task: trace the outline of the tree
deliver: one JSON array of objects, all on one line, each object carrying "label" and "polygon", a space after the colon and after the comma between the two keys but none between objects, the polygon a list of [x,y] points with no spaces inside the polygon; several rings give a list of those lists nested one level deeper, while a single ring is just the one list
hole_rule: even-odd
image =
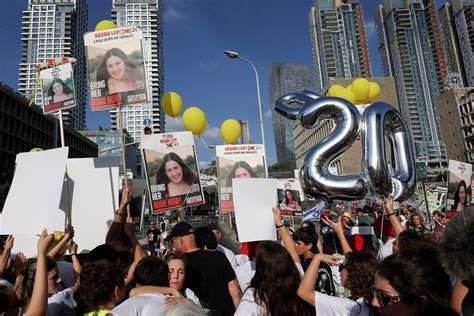
[{"label": "tree", "polygon": [[292,163],[286,162],[279,162],[272,165],[269,167],[269,171],[273,172],[278,171],[290,171],[296,169],[296,165]]},{"label": "tree", "polygon": [[217,177],[217,164],[216,159],[212,159],[214,160],[211,160],[207,168],[206,168],[201,172],[204,174],[209,176],[213,176]]}]

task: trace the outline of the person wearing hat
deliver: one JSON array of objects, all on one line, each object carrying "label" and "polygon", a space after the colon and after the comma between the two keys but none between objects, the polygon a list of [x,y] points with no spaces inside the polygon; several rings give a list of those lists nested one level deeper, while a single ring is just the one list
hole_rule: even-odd
[{"label": "person wearing hat", "polygon": [[186,269],[186,287],[190,288],[199,298],[203,308],[209,309],[219,315],[233,315],[242,295],[235,273],[225,255],[217,251],[208,251],[197,248],[193,227],[189,223],[183,222],[179,222],[172,228],[171,232],[165,239],[166,242],[171,242],[176,251],[185,255],[189,262],[189,264]]},{"label": "person wearing hat", "polygon": [[220,230],[219,224],[215,222],[213,222],[208,225],[209,229],[211,229],[216,237],[218,243],[217,250],[223,253],[227,258],[234,269],[238,267],[238,263],[235,254],[229,249],[219,244],[221,239],[222,234]]}]

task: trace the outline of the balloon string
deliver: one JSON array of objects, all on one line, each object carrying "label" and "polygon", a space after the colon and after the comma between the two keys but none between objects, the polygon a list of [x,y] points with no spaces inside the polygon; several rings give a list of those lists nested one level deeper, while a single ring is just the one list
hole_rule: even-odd
[{"label": "balloon string", "polygon": [[208,145],[204,139],[204,137],[203,139],[200,135],[199,138],[205,146],[209,149],[215,148],[215,146],[212,146]]},{"label": "balloon string", "polygon": [[36,93],[40,78],[39,72],[36,73],[36,77],[33,93],[30,99],[29,103],[29,107],[31,107],[36,95]]},{"label": "balloon string", "polygon": [[180,123],[178,119],[178,117],[175,117],[176,122],[178,127],[180,127],[181,124]]}]

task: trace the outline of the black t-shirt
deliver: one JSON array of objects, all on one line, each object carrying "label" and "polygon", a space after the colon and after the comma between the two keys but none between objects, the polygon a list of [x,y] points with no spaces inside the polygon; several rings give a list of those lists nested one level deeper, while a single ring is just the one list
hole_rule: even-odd
[{"label": "black t-shirt", "polygon": [[212,315],[233,315],[235,311],[234,305],[228,289],[228,283],[236,278],[235,272],[227,259],[223,253],[216,251],[197,250],[185,254],[189,262],[186,271],[186,287],[190,288],[198,297],[203,307],[213,311]]},{"label": "black t-shirt", "polygon": [[149,246],[155,246],[158,241],[159,236],[160,238],[161,233],[159,229],[155,227],[152,231],[150,228],[147,232],[148,240],[149,240],[148,242]]},{"label": "black t-shirt", "polygon": [[[335,296],[335,289],[330,266],[327,263],[321,262],[318,269],[317,277],[315,285],[315,291],[326,294],[331,296]],[[313,258],[302,259],[301,257],[303,270],[306,271],[310,264]]]}]

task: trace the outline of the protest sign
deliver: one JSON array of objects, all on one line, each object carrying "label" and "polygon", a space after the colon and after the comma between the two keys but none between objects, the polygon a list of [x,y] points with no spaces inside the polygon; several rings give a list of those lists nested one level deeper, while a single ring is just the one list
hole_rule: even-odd
[{"label": "protest sign", "polygon": [[65,63],[52,68],[48,68],[41,71],[40,76],[42,89],[43,111],[46,115],[57,111],[74,107],[76,104],[74,87],[72,63]]},{"label": "protest sign", "polygon": [[297,179],[282,179],[277,181],[277,192],[280,210],[282,216],[302,216],[303,214],[301,206],[304,199],[303,196],[304,196],[299,182]]},{"label": "protest sign", "polygon": [[264,149],[263,145],[257,144],[250,144],[248,145],[226,145],[216,146],[216,153],[218,169],[219,203],[221,212],[230,212],[234,210],[233,200],[232,179],[235,178],[265,178],[265,163]]},{"label": "protest sign", "polygon": [[[68,203],[70,199],[72,208],[72,222],[75,232],[74,239],[78,246],[78,253],[88,252],[103,242],[114,217],[114,212],[118,208],[119,172],[119,157],[104,157],[102,158],[91,158],[71,159],[67,160],[68,181],[64,183],[60,192],[60,202],[54,211],[50,214],[53,225],[47,229],[50,234],[55,231],[64,232],[67,225]],[[36,242],[38,238],[30,232],[23,232],[15,235],[15,248],[20,249],[28,256],[36,256]],[[17,219],[19,226],[23,223],[23,219]],[[29,214],[36,212],[30,210]],[[69,191],[66,190],[66,183]]]},{"label": "protest sign", "polygon": [[236,178],[232,180],[233,182],[233,202],[235,209],[235,217],[237,228],[239,242],[245,242],[265,240],[276,240],[276,234],[275,223],[272,210],[275,205],[275,193],[277,186],[277,179],[265,179]]},{"label": "protest sign", "polygon": [[52,232],[55,227],[55,215],[60,204],[61,194],[65,176],[68,147],[35,152],[19,153],[16,158],[16,167],[14,176],[11,187],[4,205],[2,216],[1,234],[40,234],[43,228],[47,228],[48,232]]},{"label": "protest sign", "polygon": [[204,198],[200,181],[199,168],[195,148],[194,139],[191,132],[179,132],[171,133],[148,135],[141,137],[141,145],[143,156],[151,203],[153,213],[156,213],[204,203]]},{"label": "protest sign", "polygon": [[455,215],[455,213],[461,211],[470,204],[471,200],[471,187],[470,187],[472,175],[472,165],[470,164],[457,161],[453,160],[449,160],[448,171],[449,169],[448,184],[448,190],[446,202],[447,208],[446,207],[447,213],[446,214],[448,218],[449,218]]},{"label": "protest sign", "polygon": [[84,35],[84,43],[86,48],[91,106],[92,111],[102,110],[112,108],[119,106],[142,103],[149,101],[149,96],[143,49],[143,36],[141,31],[137,25],[129,27],[119,28],[88,33]]}]

